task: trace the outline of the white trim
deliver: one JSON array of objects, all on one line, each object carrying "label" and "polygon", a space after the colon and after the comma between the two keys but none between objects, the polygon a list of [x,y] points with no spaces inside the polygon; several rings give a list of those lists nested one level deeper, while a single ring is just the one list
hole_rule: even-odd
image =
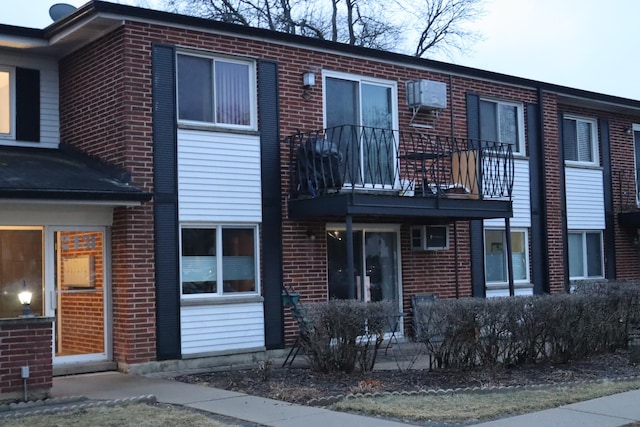
[{"label": "white trim", "polygon": [[[586,122],[591,124],[591,137],[592,141],[591,154],[593,159],[591,162],[583,161],[565,160],[565,165],[580,166],[599,166],[599,150],[598,127],[597,119],[593,118],[569,114],[562,115],[562,120],[572,120],[576,122],[576,128],[577,126],[577,122]],[[564,150],[565,143],[563,134],[561,135],[562,141],[562,149]]]},{"label": "white trim", "polygon": [[[517,139],[516,146],[512,149],[512,153],[517,156],[525,156],[526,151],[525,148],[525,136],[524,113],[524,103],[505,100],[503,99],[481,96],[480,101],[495,103],[498,107],[501,104],[516,107],[517,133]],[[496,119],[498,120],[497,127],[499,139],[499,110],[497,107],[496,112]],[[501,141],[494,141],[500,143],[507,144]]]},{"label": "white trim", "polygon": [[16,79],[15,77],[16,71],[15,67],[5,66],[0,66],[0,72],[7,72],[9,75],[9,121],[9,127],[10,129],[8,133],[0,133],[0,140],[15,140],[16,136]]},{"label": "white trim", "polygon": [[[256,61],[253,59],[236,57],[232,55],[219,54],[212,52],[196,51],[187,48],[176,50],[175,57],[176,65],[175,69],[176,97],[176,120],[178,125],[195,126],[214,131],[219,130],[223,131],[234,130],[238,130],[257,131],[257,94]],[[210,60],[212,65],[212,106],[213,122],[208,122],[180,119],[179,114],[179,98],[178,59],[179,55],[186,56],[198,57]],[[216,123],[216,100],[215,87],[216,83],[215,70],[215,61],[246,65],[248,68],[248,80],[250,115],[250,121],[249,125],[238,125],[226,123]]]},{"label": "white trim", "polygon": [[[261,278],[260,263],[259,240],[260,233],[258,224],[226,223],[182,223],[180,226],[180,232],[178,237],[179,243],[179,268],[180,276],[179,283],[181,300],[205,299],[218,298],[232,298],[239,300],[245,297],[250,299],[260,294],[261,290],[260,276]],[[217,292],[210,293],[190,294],[182,294],[182,229],[216,229],[216,282]],[[253,230],[254,256],[254,276],[255,287],[254,291],[246,292],[224,293],[223,286],[223,261],[222,230],[231,228],[236,229],[249,229]],[[237,303],[245,303],[248,301],[240,301]]]}]

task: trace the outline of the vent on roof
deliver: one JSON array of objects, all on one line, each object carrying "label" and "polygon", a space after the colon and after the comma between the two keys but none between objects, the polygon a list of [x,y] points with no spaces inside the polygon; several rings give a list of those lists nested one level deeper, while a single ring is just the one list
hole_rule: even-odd
[{"label": "vent on roof", "polygon": [[76,10],[76,7],[68,4],[62,3],[58,3],[50,7],[49,12],[51,19],[55,22],[63,18],[72,13]]}]

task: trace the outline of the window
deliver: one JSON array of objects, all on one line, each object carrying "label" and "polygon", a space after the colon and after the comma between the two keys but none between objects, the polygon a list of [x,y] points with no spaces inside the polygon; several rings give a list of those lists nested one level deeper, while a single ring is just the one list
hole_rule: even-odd
[{"label": "window", "polygon": [[[485,279],[487,283],[498,283],[503,284],[509,281],[508,275],[507,252],[506,234],[505,230],[497,229],[485,229]],[[527,232],[524,230],[511,230],[512,261],[514,282],[529,282],[528,250]]]},{"label": "window", "polygon": [[15,318],[22,314],[22,308],[18,295],[25,289],[32,292],[32,298],[30,306],[33,315],[43,315],[43,290],[42,292],[44,262],[43,257],[43,228],[24,228],[11,228],[0,228],[0,295],[0,318]]},{"label": "window", "polygon": [[257,293],[257,248],[256,243],[257,227],[249,227],[216,226],[204,228],[182,228],[181,282],[183,295],[216,295],[246,293]]},{"label": "window", "polygon": [[565,160],[567,161],[591,164],[598,164],[596,125],[595,119],[586,119],[566,116],[563,120],[563,143]]},{"label": "window", "polygon": [[177,63],[178,120],[183,123],[209,124],[235,128],[255,129],[256,125],[256,111],[254,66],[252,62],[222,58],[215,58],[182,54],[177,54]]},{"label": "window", "polygon": [[583,232],[568,232],[568,239],[569,265],[569,273],[570,279],[604,278],[602,231],[585,231]]},{"label": "window", "polygon": [[[380,186],[391,188],[396,184],[395,156],[396,152],[394,136],[390,130],[397,129],[397,86],[395,82],[386,81],[339,73],[324,72],[325,124],[328,129],[336,128],[335,137],[330,136],[338,145],[344,161],[347,165],[343,182],[351,184],[363,184],[367,186]],[[338,128],[344,125],[353,126],[347,129]]]},{"label": "window", "polygon": [[513,153],[524,154],[523,142],[524,140],[523,125],[523,110],[521,104],[498,101],[486,100],[480,100],[480,137],[483,141],[496,142],[512,145],[512,149]]},{"label": "window", "polygon": [[14,138],[14,95],[14,74],[12,70],[7,68],[0,68],[0,138]]}]

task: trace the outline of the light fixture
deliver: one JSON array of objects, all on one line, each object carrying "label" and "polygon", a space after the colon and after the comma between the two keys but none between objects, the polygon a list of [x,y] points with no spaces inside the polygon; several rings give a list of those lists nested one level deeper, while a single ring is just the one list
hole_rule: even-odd
[{"label": "light fixture", "polygon": [[32,298],[32,292],[27,289],[26,285],[26,281],[23,281],[23,290],[18,295],[19,300],[22,305],[22,313],[19,317],[33,317],[33,314],[31,313],[30,306]]},{"label": "light fixture", "polygon": [[306,90],[315,86],[315,73],[311,71],[310,71],[303,73],[303,86]]},{"label": "light fixture", "polygon": [[307,238],[312,241],[316,240],[316,236],[312,229],[310,228],[308,228],[306,232]]},{"label": "light fixture", "polygon": [[625,126],[624,131],[627,135],[631,135],[632,133],[632,129],[630,127],[626,127]]}]

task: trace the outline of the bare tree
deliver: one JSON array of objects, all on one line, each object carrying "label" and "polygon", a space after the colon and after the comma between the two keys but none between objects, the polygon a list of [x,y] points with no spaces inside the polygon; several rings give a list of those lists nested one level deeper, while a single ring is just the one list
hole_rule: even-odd
[{"label": "bare tree", "polygon": [[464,27],[464,24],[477,20],[483,13],[482,0],[424,0],[413,7],[413,12],[417,18],[417,24],[416,29],[419,34],[415,43],[414,57],[423,57],[428,50],[438,49],[446,51],[451,50],[463,50],[467,44],[474,42],[479,38],[478,34]]},{"label": "bare tree", "polygon": [[477,39],[477,35],[463,26],[477,19],[482,13],[482,0],[198,0],[164,0],[164,9],[234,24],[262,28],[383,50],[411,52],[418,57],[425,56],[428,50],[460,50]]}]

